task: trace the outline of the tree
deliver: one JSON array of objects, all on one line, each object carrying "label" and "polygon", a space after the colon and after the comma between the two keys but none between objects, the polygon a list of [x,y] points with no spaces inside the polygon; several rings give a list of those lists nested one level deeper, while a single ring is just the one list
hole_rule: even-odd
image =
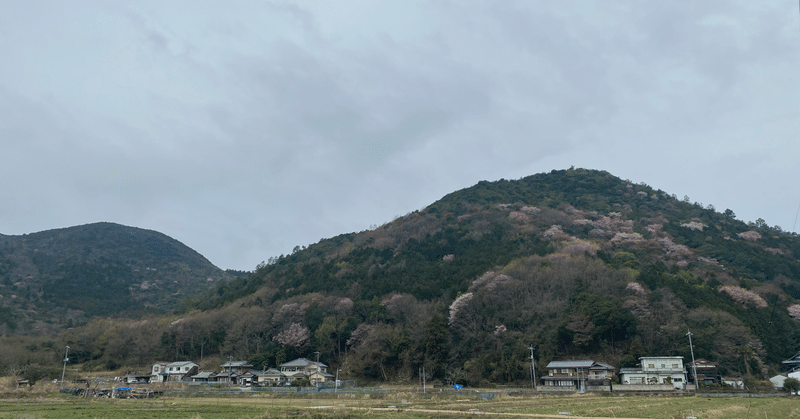
[{"label": "tree", "polygon": [[784,381],[783,386],[784,389],[792,394],[796,394],[800,389],[800,381],[794,378],[788,378]]},{"label": "tree", "polygon": [[746,345],[741,345],[734,348],[733,353],[741,357],[745,367],[746,372],[746,376],[750,376],[751,372],[750,370],[750,366],[747,359],[753,356],[753,349]]},{"label": "tree", "polygon": [[424,365],[434,378],[444,378],[448,349],[449,334],[446,322],[439,313],[435,313],[427,324],[425,329],[424,348],[425,352]]}]

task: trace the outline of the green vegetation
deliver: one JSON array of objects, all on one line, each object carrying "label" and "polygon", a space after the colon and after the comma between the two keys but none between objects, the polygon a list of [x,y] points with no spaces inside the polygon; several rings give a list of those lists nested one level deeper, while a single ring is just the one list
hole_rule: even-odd
[{"label": "green vegetation", "polygon": [[46,231],[20,236],[0,236],[0,335],[53,335],[78,324],[85,324],[95,316],[112,316],[136,319],[147,313],[171,313],[182,298],[231,279],[234,275],[222,271],[196,252],[179,242],[160,233],[111,223],[97,223],[87,225]]},{"label": "green vegetation", "polygon": [[[681,355],[690,359],[686,330],[693,331],[696,357],[719,363],[719,374],[741,376],[754,383],[780,371],[780,362],[800,350],[800,239],[760,220],[750,224],[736,220],[732,210],[720,212],[641,184],[634,184],[600,171],[570,169],[513,180],[481,182],[372,230],[340,235],[268,260],[251,272],[184,299],[170,317],[147,317],[137,322],[103,317],[60,334],[53,348],[71,347],[73,361],[92,369],[127,366],[140,369],[157,360],[193,360],[217,369],[219,359],[229,356],[272,367],[299,356],[315,356],[350,379],[379,383],[415,383],[422,369],[435,384],[461,383],[471,386],[529,382],[529,345],[533,345],[539,377],[550,360],[586,357],[619,366],[634,366],[641,355]],[[52,348],[45,353],[25,351],[1,361],[21,372],[27,364],[58,365],[62,355]],[[115,279],[137,265],[106,262],[78,271],[83,276],[102,275],[101,265],[113,273],[104,284],[112,295],[117,291]],[[89,299],[100,287],[77,293],[67,288],[41,296],[68,306],[78,295]],[[21,343],[7,341],[6,348],[19,348]],[[165,254],[177,251],[166,242]],[[0,320],[10,318],[2,310]]]},{"label": "green vegetation", "polygon": [[166,397],[136,400],[61,398],[35,399],[5,399],[0,406],[0,416],[68,419],[89,417],[118,418],[140,417],[166,419],[175,418],[261,418],[284,417],[331,418],[388,417],[396,418],[471,417],[477,412],[487,415],[501,414],[505,417],[528,417],[534,415],[549,417],[562,417],[559,412],[569,412],[571,417],[673,419],[688,416],[739,419],[758,417],[794,417],[796,413],[796,399],[785,397],[761,398],[722,398],[630,396],[605,396],[589,395],[566,397],[540,397],[498,395],[492,398],[464,395],[423,395],[415,393],[395,393],[379,397],[359,396],[318,396],[303,398],[265,397],[199,398]]}]

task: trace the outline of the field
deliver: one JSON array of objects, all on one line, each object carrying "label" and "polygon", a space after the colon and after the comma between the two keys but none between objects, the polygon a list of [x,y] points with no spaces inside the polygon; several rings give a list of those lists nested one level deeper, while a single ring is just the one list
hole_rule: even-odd
[{"label": "field", "polygon": [[680,396],[610,396],[588,395],[519,397],[513,396],[497,396],[487,400],[479,396],[433,395],[424,396],[417,393],[397,393],[384,395],[323,395],[299,398],[268,396],[226,397],[163,397],[142,400],[81,398],[57,394],[27,398],[0,399],[0,418],[34,419],[39,418],[141,418],[164,419],[181,418],[204,419],[255,418],[370,418],[378,417],[399,418],[456,417],[475,416],[561,418],[569,411],[571,417],[588,418],[681,418],[693,415],[700,419],[709,418],[741,419],[748,418],[800,418],[800,399],[784,397],[748,398],[715,398]]}]

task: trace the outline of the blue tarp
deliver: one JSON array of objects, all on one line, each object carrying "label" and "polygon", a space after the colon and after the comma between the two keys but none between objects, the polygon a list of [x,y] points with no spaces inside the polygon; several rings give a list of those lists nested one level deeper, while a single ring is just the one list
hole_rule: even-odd
[{"label": "blue tarp", "polygon": [[132,387],[116,387],[116,390],[128,391],[132,390]]},{"label": "blue tarp", "polygon": [[463,387],[463,385],[459,384],[454,384],[453,387],[455,389],[462,389]]}]

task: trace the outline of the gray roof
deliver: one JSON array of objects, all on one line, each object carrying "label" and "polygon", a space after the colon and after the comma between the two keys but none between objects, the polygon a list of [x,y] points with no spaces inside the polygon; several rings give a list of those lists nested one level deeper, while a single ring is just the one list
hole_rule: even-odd
[{"label": "gray roof", "polygon": [[176,361],[178,362],[173,362],[168,364],[167,366],[172,367],[177,367],[190,365],[197,366],[199,365],[191,361]]},{"label": "gray roof", "polygon": [[551,361],[545,368],[587,368],[591,367],[595,362],[591,360],[579,360],[577,361]]},{"label": "gray roof", "polygon": [[250,367],[254,366],[250,364],[246,361],[230,361],[220,365],[224,368],[225,367],[236,367],[241,368],[246,367]]},{"label": "gray roof", "polygon": [[192,378],[210,378],[216,375],[214,371],[203,371],[191,377]]},{"label": "gray roof", "polygon": [[316,365],[327,368],[327,365],[323,364],[324,363],[312,361],[305,358],[297,358],[297,359],[281,364],[280,363],[280,367],[304,367],[311,364]]},{"label": "gray roof", "polygon": [[600,362],[595,362],[590,368],[590,370],[614,370],[616,369],[612,366],[608,364]]}]

